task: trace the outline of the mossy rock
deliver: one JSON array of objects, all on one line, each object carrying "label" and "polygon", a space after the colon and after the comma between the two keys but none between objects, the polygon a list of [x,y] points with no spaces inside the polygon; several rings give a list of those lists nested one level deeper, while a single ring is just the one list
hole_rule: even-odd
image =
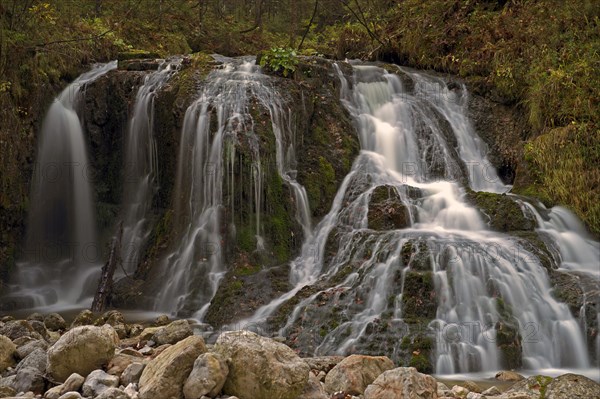
[{"label": "mossy rock", "polygon": [[552,294],[557,300],[568,305],[572,314],[578,315],[581,308],[583,306],[584,294],[579,277],[575,275],[559,271],[555,271],[550,274],[550,280],[553,287]]},{"label": "mossy rock", "polygon": [[287,292],[292,288],[289,283],[289,265],[283,265],[264,269],[261,265],[254,263],[252,257],[244,253],[239,253],[231,263],[231,268],[226,274],[221,282],[217,292],[211,302],[204,320],[216,328],[250,316],[261,306],[267,304],[273,299]]},{"label": "mossy rock", "polygon": [[404,288],[402,296],[402,315],[405,320],[411,320],[426,319],[431,320],[435,318],[437,307],[437,299],[432,272],[426,272],[408,271],[405,276],[404,283]]},{"label": "mossy rock", "polygon": [[496,231],[502,232],[523,231],[532,231],[535,227],[535,223],[533,219],[525,214],[517,203],[508,195],[485,192],[476,192],[468,190],[466,196],[467,201],[479,209],[490,228]]},{"label": "mossy rock", "polygon": [[154,59],[161,58],[159,54],[155,52],[153,52],[142,50],[129,50],[131,51],[122,52],[118,53],[117,58],[118,61],[124,61],[136,59],[138,60],[143,59]]},{"label": "mossy rock", "polygon": [[512,237],[517,239],[518,245],[525,250],[533,255],[533,258],[528,258],[524,252],[525,261],[539,262],[550,274],[559,267],[560,257],[558,250],[555,246],[552,238],[547,235],[546,233],[534,231],[512,231],[510,233]]},{"label": "mossy rock", "polygon": [[326,215],[330,209],[338,187],[350,170],[353,161],[359,152],[359,144],[352,121],[347,111],[339,101],[339,79],[335,78],[330,61],[311,60],[306,63],[301,63],[295,78],[300,81],[290,92],[297,97],[296,102],[302,105],[307,114],[296,117],[298,127],[302,129],[296,155],[299,160],[297,181],[305,187],[313,217],[318,219]]},{"label": "mossy rock", "polygon": [[413,354],[413,355],[409,362],[409,367],[414,367],[420,372],[426,374],[430,374],[434,372],[433,367],[431,361],[426,356],[422,354],[417,352],[419,354]]},{"label": "mossy rock", "polygon": [[411,218],[409,210],[403,203],[395,188],[391,186],[377,186],[372,193],[369,204],[368,217],[368,225],[370,229],[381,231],[388,230],[393,230],[405,228],[411,226]]},{"label": "mossy rock", "polygon": [[500,320],[495,324],[494,328],[496,331],[496,342],[502,357],[502,366],[508,369],[517,369],[522,367],[522,354],[523,350],[521,342],[522,338],[520,334],[518,321],[514,318],[511,307],[501,298],[496,298],[496,306],[499,312]]},{"label": "mossy rock", "polygon": [[412,270],[419,271],[428,271],[432,270],[433,264],[432,254],[426,241],[415,239],[417,240],[410,240],[404,243],[401,249],[401,255],[403,266],[409,266]]},{"label": "mossy rock", "polygon": [[123,277],[115,282],[113,286],[112,293],[110,297],[110,303],[113,307],[122,309],[127,308],[139,308],[140,305],[143,298],[143,290],[144,280],[137,280],[127,277]]},{"label": "mossy rock", "polygon": [[270,326],[274,329],[280,329],[286,324],[287,320],[296,306],[303,300],[314,294],[317,291],[315,287],[309,286],[305,286],[299,290],[296,295],[284,303],[270,316],[268,321]]}]

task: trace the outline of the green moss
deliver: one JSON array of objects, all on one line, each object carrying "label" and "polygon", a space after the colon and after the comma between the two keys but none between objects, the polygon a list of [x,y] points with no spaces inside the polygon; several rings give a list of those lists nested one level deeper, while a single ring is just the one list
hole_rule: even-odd
[{"label": "green moss", "polygon": [[238,267],[234,270],[234,274],[237,276],[249,276],[257,273],[262,269],[260,265],[254,264],[256,265],[245,265],[245,267]]},{"label": "green moss", "polygon": [[383,185],[375,188],[371,194],[369,203],[368,220],[368,225],[370,229],[380,231],[396,229],[401,229],[410,226],[411,222],[409,210],[403,203],[395,188],[391,186]]},{"label": "green moss", "polygon": [[500,319],[495,325],[496,335],[496,342],[502,356],[503,366],[512,369],[516,369],[522,367],[522,355],[521,336],[519,332],[519,325],[513,316],[512,309],[502,298],[496,298],[496,307],[499,313]]},{"label": "green moss", "polygon": [[251,252],[256,249],[256,230],[253,225],[245,224],[240,225],[242,226],[237,226],[236,235],[237,245],[242,251]]},{"label": "green moss", "polygon": [[540,375],[535,376],[535,378],[539,385],[540,399],[545,399],[546,397],[546,393],[548,385],[553,381],[553,378],[546,376]]},{"label": "green moss", "polygon": [[403,244],[401,251],[401,257],[404,266],[410,266],[411,269],[417,271],[427,271],[432,270],[432,264],[431,251],[430,251],[426,241],[416,240],[409,240]]},{"label": "green moss", "polygon": [[265,218],[265,230],[269,231],[274,253],[278,260],[282,262],[290,258],[291,249],[290,234],[292,230],[292,219],[291,210],[286,209],[284,193],[283,180],[276,171],[271,176],[271,180],[268,184],[266,199],[271,208]]},{"label": "green moss", "polygon": [[400,344],[400,349],[404,350],[408,350],[410,348],[411,344],[411,338],[408,336],[404,336]]},{"label": "green moss", "polygon": [[428,336],[422,334],[418,334],[414,339],[413,344],[413,348],[422,351],[429,350],[433,349],[434,346],[434,342],[432,338]]},{"label": "green moss", "polygon": [[131,51],[122,52],[118,53],[117,58],[118,61],[123,61],[135,59],[154,59],[161,58],[159,54],[155,52],[153,52],[142,50],[129,50]]},{"label": "green moss", "polygon": [[424,272],[408,271],[405,276],[404,284],[404,288],[402,296],[402,314],[404,319],[410,321],[416,321],[422,319],[426,319],[430,320],[434,318],[437,310],[436,294],[434,285],[432,272]]},{"label": "green moss", "polygon": [[287,320],[296,306],[303,300],[314,294],[316,290],[313,286],[306,286],[298,291],[296,295],[287,301],[283,303],[269,319],[269,325],[276,329],[282,328],[285,324]]},{"label": "green moss", "polygon": [[475,206],[480,209],[492,229],[502,232],[509,232],[513,231],[526,230],[530,231],[534,229],[535,225],[533,220],[525,215],[518,204],[509,196],[500,194],[485,192],[474,192],[470,190],[467,193],[467,200]]},{"label": "green moss", "polygon": [[433,367],[431,363],[427,357],[422,354],[414,355],[414,353],[409,362],[409,367],[415,367],[419,372],[427,374],[431,374],[433,371]]}]

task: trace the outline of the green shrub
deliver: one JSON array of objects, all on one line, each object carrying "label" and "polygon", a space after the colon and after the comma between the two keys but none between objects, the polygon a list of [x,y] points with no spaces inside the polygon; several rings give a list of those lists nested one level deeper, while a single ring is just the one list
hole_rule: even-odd
[{"label": "green shrub", "polygon": [[295,71],[298,63],[298,59],[295,50],[288,48],[276,47],[262,53],[259,63],[261,67],[267,67],[274,72],[280,72],[286,77]]}]

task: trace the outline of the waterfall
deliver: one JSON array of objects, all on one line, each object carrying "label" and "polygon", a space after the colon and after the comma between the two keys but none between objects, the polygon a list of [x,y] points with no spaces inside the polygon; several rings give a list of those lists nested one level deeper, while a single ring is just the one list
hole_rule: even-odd
[{"label": "waterfall", "polygon": [[176,223],[184,227],[176,248],[166,257],[161,266],[163,283],[154,305],[155,309],[202,319],[226,271],[223,258],[222,231],[236,232],[233,217],[236,211],[233,203],[229,204],[230,220],[223,220],[221,212],[224,187],[233,193],[235,189],[233,182],[236,148],[240,139],[246,140],[252,152],[251,171],[255,213],[256,249],[261,250],[265,242],[261,235],[261,215],[263,183],[263,173],[260,161],[258,138],[254,132],[254,123],[249,108],[251,99],[255,99],[269,111],[276,142],[276,162],[279,175],[291,189],[295,197],[297,206],[297,219],[307,233],[311,231],[308,203],[305,189],[295,181],[294,141],[289,116],[291,111],[285,107],[282,99],[270,85],[269,78],[261,73],[254,60],[240,60],[218,56],[217,60],[223,63],[222,67],[210,73],[204,87],[196,100],[186,110],[182,127],[176,186]]},{"label": "waterfall", "polygon": [[93,174],[88,161],[86,145],[78,108],[85,86],[117,66],[116,61],[107,64],[97,65],[90,71],[83,74],[61,92],[51,105],[44,120],[39,137],[39,147],[32,182],[24,260],[17,263],[16,285],[7,301],[15,301],[18,307],[41,307],[61,309],[76,306],[88,306],[94,293],[97,275],[103,258],[101,249],[96,239],[96,227],[93,199],[90,180]]},{"label": "waterfall", "polygon": [[150,209],[155,188],[158,184],[157,178],[158,166],[156,142],[153,136],[154,116],[154,100],[161,87],[173,76],[181,61],[177,60],[162,63],[158,70],[147,75],[137,93],[133,113],[130,120],[126,140],[124,174],[124,218],[121,257],[125,271],[132,274],[138,265],[141,252],[148,238],[150,231],[148,227],[148,214]]},{"label": "waterfall", "polygon": [[[395,75],[375,66],[354,65],[354,77],[349,82],[335,65],[342,83],[341,97],[356,123],[362,150],[336,194],[331,210],[304,242],[301,255],[291,263],[294,289],[261,308],[247,321],[258,322],[272,315],[281,304],[295,295],[305,286],[313,286],[313,291],[295,306],[280,334],[294,337],[295,342],[314,348],[315,355],[352,353],[379,345],[396,353],[400,346],[399,338],[412,328],[406,318],[423,318],[431,320],[424,333],[434,337],[433,360],[435,371],[441,374],[497,370],[508,362],[506,347],[512,345],[517,333],[522,337],[518,345],[524,368],[537,369],[554,367],[589,368],[586,344],[580,328],[566,305],[553,298],[547,271],[538,259],[520,239],[488,230],[478,211],[465,200],[465,185],[474,190],[501,193],[510,190],[500,180],[484,154],[486,149],[466,116],[466,87],[458,85],[448,85],[443,79],[412,71],[400,70]],[[383,191],[387,198],[397,198],[394,207],[405,209],[406,225],[393,228],[375,228],[369,225],[369,207]],[[558,208],[547,224],[571,223],[561,230],[579,236],[580,229],[572,230],[572,220]],[[411,286],[416,279],[428,286],[431,305],[415,302],[424,296]],[[563,268],[587,268],[586,261],[564,254]]]}]

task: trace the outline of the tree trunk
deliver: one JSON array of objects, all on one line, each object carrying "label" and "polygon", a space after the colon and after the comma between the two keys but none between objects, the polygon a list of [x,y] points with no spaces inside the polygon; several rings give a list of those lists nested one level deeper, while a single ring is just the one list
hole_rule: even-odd
[{"label": "tree trunk", "polygon": [[113,281],[113,277],[117,264],[121,261],[120,257],[121,247],[121,242],[123,230],[122,222],[119,222],[117,234],[113,239],[109,258],[102,268],[101,275],[97,290],[91,308],[92,312],[101,312],[105,309],[112,290]]}]

